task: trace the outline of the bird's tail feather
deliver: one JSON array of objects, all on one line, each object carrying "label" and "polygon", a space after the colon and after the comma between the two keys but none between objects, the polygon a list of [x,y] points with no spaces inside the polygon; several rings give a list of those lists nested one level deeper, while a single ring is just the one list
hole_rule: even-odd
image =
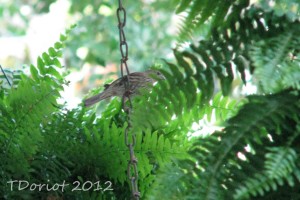
[{"label": "bird's tail feather", "polygon": [[87,107],[91,106],[100,101],[109,97],[103,93],[99,93],[101,94],[98,94],[89,98],[84,100],[84,105]]}]

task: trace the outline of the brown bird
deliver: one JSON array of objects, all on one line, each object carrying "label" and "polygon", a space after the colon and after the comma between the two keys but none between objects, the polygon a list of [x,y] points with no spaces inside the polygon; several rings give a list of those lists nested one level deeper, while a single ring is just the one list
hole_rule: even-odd
[{"label": "brown bird", "polygon": [[[157,80],[164,80],[165,78],[162,73],[156,70],[148,70],[144,72],[138,72],[130,73],[129,75],[130,87],[130,91],[131,95],[137,94],[138,90],[141,88],[148,88],[154,84]],[[105,99],[116,96],[122,97],[124,95],[125,91],[125,83],[127,78],[126,74],[122,79],[122,77],[116,80],[109,84],[105,84],[104,87],[104,91],[99,94],[96,95],[85,100],[84,101],[84,105],[87,107],[91,106],[96,103],[104,99]]]}]

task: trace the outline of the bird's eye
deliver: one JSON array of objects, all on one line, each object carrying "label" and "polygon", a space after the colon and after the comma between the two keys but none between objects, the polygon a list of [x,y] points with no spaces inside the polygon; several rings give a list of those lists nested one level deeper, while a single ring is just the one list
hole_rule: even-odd
[{"label": "bird's eye", "polygon": [[161,75],[161,73],[159,72],[155,73],[158,75]]}]

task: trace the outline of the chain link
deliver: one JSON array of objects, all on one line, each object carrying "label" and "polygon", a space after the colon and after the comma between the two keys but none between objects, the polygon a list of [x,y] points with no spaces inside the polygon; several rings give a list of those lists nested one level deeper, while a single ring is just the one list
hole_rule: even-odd
[{"label": "chain link", "polygon": [[[136,138],[135,134],[130,132],[131,124],[130,113],[133,108],[132,106],[132,102],[130,97],[131,93],[130,87],[129,70],[127,63],[128,57],[128,45],[126,40],[126,36],[123,30],[126,24],[126,11],[122,4],[122,0],[118,0],[119,6],[117,10],[117,15],[119,32],[120,48],[121,57],[120,68],[122,79],[127,79],[123,82],[125,82],[125,92],[122,98],[122,107],[126,114],[127,127],[125,129],[124,133],[125,145],[129,148],[130,158],[127,167],[127,174],[130,184],[133,198],[137,200],[140,198],[140,193],[138,190],[138,172],[137,165],[138,161],[134,153],[134,149],[136,142]],[[129,102],[129,106],[125,106],[126,98]],[[124,75],[124,69],[125,69],[127,76]]]}]

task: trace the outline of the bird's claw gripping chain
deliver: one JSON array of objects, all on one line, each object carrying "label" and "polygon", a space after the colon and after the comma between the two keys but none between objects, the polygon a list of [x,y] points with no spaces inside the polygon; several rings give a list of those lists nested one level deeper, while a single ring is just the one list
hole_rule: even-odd
[{"label": "bird's claw gripping chain", "polygon": [[133,94],[133,91],[131,90],[126,90],[124,94],[125,97],[128,97]]}]

